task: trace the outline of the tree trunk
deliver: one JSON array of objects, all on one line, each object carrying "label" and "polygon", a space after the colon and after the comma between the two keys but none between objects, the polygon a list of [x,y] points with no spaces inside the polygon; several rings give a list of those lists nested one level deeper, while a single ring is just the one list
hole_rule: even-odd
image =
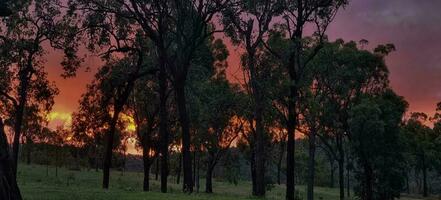
[{"label": "tree trunk", "polygon": [[423,170],[422,168],[423,176],[423,195],[424,197],[428,197],[428,192],[427,177],[427,173],[426,160],[424,155],[423,154],[422,164]]},{"label": "tree trunk", "polygon": [[315,161],[316,141],[316,135],[315,130],[313,130],[310,132],[309,141],[309,149],[308,168],[308,176],[307,195],[307,200],[314,200],[314,190],[315,170]]},{"label": "tree trunk", "polygon": [[27,68],[21,71],[20,72],[19,76],[20,80],[19,91],[19,102],[16,108],[15,117],[14,131],[13,146],[13,170],[14,176],[15,178],[17,174],[18,160],[19,151],[20,139],[22,127],[24,112],[26,104],[28,94],[28,90],[30,75],[30,67],[27,67]]},{"label": "tree trunk", "polygon": [[347,169],[347,174],[346,172],[347,178],[347,190],[346,188],[347,192],[347,197],[350,197],[350,170],[348,166]]},{"label": "tree trunk", "polygon": [[182,142],[183,164],[183,172],[184,178],[183,191],[189,193],[193,193],[193,187],[192,164],[192,156],[190,150],[190,145],[191,141],[188,117],[186,105],[185,88],[185,82],[181,79],[176,80],[175,88],[179,114],[179,120],[181,125],[182,131]]},{"label": "tree trunk", "polygon": [[[213,171],[213,167],[211,165],[213,164],[208,164],[206,175],[206,179],[205,192],[207,193],[211,193],[213,192],[212,187],[212,179]],[[209,163],[211,163],[210,161]]]},{"label": "tree trunk", "polygon": [[199,177],[200,173],[199,175],[200,171],[200,166],[201,156],[199,155],[197,160],[196,161],[196,192],[199,193],[200,183],[200,175]]},{"label": "tree trunk", "polygon": [[150,191],[150,183],[149,179],[150,175],[150,166],[151,166],[149,154],[148,150],[149,149],[144,146],[143,149],[143,156],[144,172],[143,187],[143,191]]},{"label": "tree trunk", "polygon": [[248,68],[250,72],[250,77],[251,87],[254,103],[254,119],[256,124],[255,133],[255,165],[256,175],[255,179],[256,183],[256,187],[255,196],[265,196],[265,151],[264,149],[265,141],[263,121],[263,117],[262,92],[258,82],[259,82],[259,73],[257,72],[255,58],[255,49],[247,49],[248,57]]},{"label": "tree trunk", "polygon": [[102,185],[104,189],[109,189],[110,171],[114,141],[114,136],[116,129],[116,125],[118,118],[118,117],[120,110],[115,110],[115,112],[113,115],[108,132],[106,135],[105,155],[103,165],[103,181]]},{"label": "tree trunk", "polygon": [[254,196],[256,193],[256,186],[257,188],[256,181],[256,166],[254,158],[254,148],[251,148],[251,157],[250,162],[251,174],[252,190],[253,190],[252,193]]},{"label": "tree trunk", "polygon": [[99,152],[98,145],[95,145],[95,171],[98,172],[99,168]]},{"label": "tree trunk", "polygon": [[345,194],[344,189],[345,191],[344,178],[344,160],[345,159],[341,158],[338,160],[339,176],[339,186],[340,200],[344,200],[345,198]]},{"label": "tree trunk", "polygon": [[277,164],[277,182],[279,186],[281,183],[281,171],[282,163],[285,151],[286,145],[285,146],[285,141],[280,141],[280,147],[279,156]]},{"label": "tree trunk", "polygon": [[[128,99],[131,92],[132,92],[136,79],[129,79],[121,95],[122,96],[115,97],[114,108],[114,112],[111,121],[110,120],[109,130],[106,136],[105,154],[103,166],[103,188],[108,190],[109,186],[110,171],[113,149],[114,141],[114,137],[116,129],[116,125],[119,117],[119,115]],[[140,65],[137,65],[138,69],[139,69]]]},{"label": "tree trunk", "polygon": [[406,173],[406,188],[407,194],[410,194],[410,190],[409,179],[409,173]]},{"label": "tree trunk", "polygon": [[180,184],[180,180],[182,168],[182,152],[179,156],[179,160],[177,174],[177,182],[178,186]]},{"label": "tree trunk", "polygon": [[159,175],[158,177],[159,173],[159,160],[158,156],[155,160],[156,164],[155,169],[155,180],[158,181]]},{"label": "tree trunk", "polygon": [[11,200],[22,200],[21,194],[19,188],[17,184],[16,177],[13,170],[13,161],[11,158],[8,150],[9,148],[6,135],[4,131],[4,126],[3,121],[0,117],[0,199]]},{"label": "tree trunk", "polygon": [[195,149],[193,152],[193,184],[194,182],[196,186],[196,164],[197,164],[196,162],[197,154]]},{"label": "tree trunk", "polygon": [[288,133],[287,152],[287,170],[286,175],[287,173],[286,192],[286,200],[294,200],[295,198],[295,161],[295,129],[297,125],[297,116],[295,107],[297,103],[297,89],[295,86],[291,86],[290,89],[291,96],[289,105],[288,106],[288,120],[287,129]]},{"label": "tree trunk", "polygon": [[165,68],[165,59],[161,56],[160,61],[159,85],[160,105],[159,111],[160,119],[160,125],[159,129],[160,135],[160,148],[161,170],[161,192],[166,194],[167,190],[167,181],[169,168],[168,165],[168,154],[169,138],[169,134],[167,128],[168,124],[167,101],[167,76]]},{"label": "tree trunk", "polygon": [[371,167],[367,164],[366,163],[364,167],[365,179],[364,194],[361,196],[365,197],[361,199],[365,200],[373,200],[373,172]]}]

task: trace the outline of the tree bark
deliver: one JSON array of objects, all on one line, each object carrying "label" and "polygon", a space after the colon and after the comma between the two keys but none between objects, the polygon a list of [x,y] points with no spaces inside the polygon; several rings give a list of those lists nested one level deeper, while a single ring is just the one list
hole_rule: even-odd
[{"label": "tree bark", "polygon": [[365,197],[361,199],[365,200],[373,200],[373,173],[372,169],[368,164],[364,164],[365,181],[364,190],[364,194],[361,196]]},{"label": "tree bark", "polygon": [[196,162],[197,167],[196,170],[197,170],[196,175],[196,192],[199,193],[200,185],[200,157],[202,156],[198,156]]},{"label": "tree bark", "polygon": [[[110,170],[113,151],[114,137],[116,129],[116,125],[119,118],[119,114],[120,114],[129,97],[129,96],[133,89],[136,79],[132,78],[127,81],[127,85],[124,88],[122,93],[120,97],[115,97],[114,108],[114,112],[111,120],[109,124],[109,129],[106,135],[105,155],[103,165],[103,189],[109,189]],[[142,57],[137,61],[141,64],[138,64],[137,69],[138,71],[142,63]]]},{"label": "tree bark", "polygon": [[428,197],[428,193],[427,176],[427,169],[425,155],[423,155],[422,158],[422,164],[423,170],[422,168],[423,176],[423,195],[424,197]]},{"label": "tree bark", "polygon": [[263,121],[263,116],[262,93],[261,88],[258,82],[259,80],[259,74],[256,68],[255,53],[255,49],[247,48],[248,60],[248,67],[250,74],[251,89],[253,94],[254,106],[254,118],[256,125],[255,132],[255,162],[256,178],[255,176],[256,187],[255,196],[264,196],[265,194],[265,151],[264,149],[265,141]]},{"label": "tree bark", "polygon": [[315,170],[315,161],[316,141],[316,134],[314,130],[313,129],[310,133],[309,138],[309,149],[308,168],[308,176],[307,195],[307,200],[314,200],[314,190]]},{"label": "tree bark", "polygon": [[113,148],[114,139],[114,135],[116,130],[116,124],[118,119],[119,111],[115,111],[112,118],[108,132],[106,135],[105,155],[103,165],[103,187],[105,189],[109,189],[110,172]]},{"label": "tree bark", "polygon": [[8,150],[9,146],[7,142],[7,137],[5,131],[4,133],[4,128],[3,119],[0,118],[0,199],[11,200],[21,200],[22,198],[19,188],[17,184],[16,177],[13,170],[13,161],[11,158]]},{"label": "tree bark", "polygon": [[277,164],[277,182],[279,186],[281,183],[281,167],[284,155],[285,150],[285,146],[286,146],[284,141],[280,141],[280,147],[279,156]]},{"label": "tree bark", "polygon": [[155,160],[156,164],[155,169],[155,180],[158,181],[159,175],[159,160],[158,156]]},{"label": "tree bark", "polygon": [[256,177],[255,162],[255,158],[254,154],[255,155],[254,149],[252,146],[251,150],[250,167],[251,171],[252,187],[252,194],[255,195],[256,193],[256,186],[257,188],[256,181]]},{"label": "tree bark", "polygon": [[287,173],[286,192],[286,200],[294,200],[295,198],[295,161],[295,129],[297,125],[297,116],[295,108],[297,103],[297,89],[295,86],[291,86],[290,89],[290,102],[288,106],[288,120],[287,129],[288,133],[287,152],[287,170],[286,175]]},{"label": "tree bark", "polygon": [[179,78],[176,80],[175,88],[179,114],[179,120],[181,125],[182,131],[182,142],[183,164],[183,172],[184,178],[183,191],[189,193],[193,193],[193,187],[192,164],[192,156],[190,150],[190,145],[191,141],[188,117],[186,105],[185,88],[185,83],[186,82]]},{"label": "tree bark", "polygon": [[211,193],[213,192],[212,187],[212,181],[213,169],[210,163],[207,168],[206,176],[206,180],[205,191],[207,193]]},{"label": "tree bark", "polygon": [[347,174],[346,172],[347,180],[347,190],[346,188],[347,193],[347,197],[350,197],[351,196],[350,191],[350,170],[348,166],[347,169]]},{"label": "tree bark", "polygon": [[19,101],[14,114],[15,114],[14,134],[13,143],[13,170],[14,176],[15,178],[17,174],[18,160],[20,141],[21,132],[22,128],[24,112],[26,104],[28,94],[28,90],[30,75],[32,75],[31,71],[30,73],[31,67],[31,63],[28,63],[28,65],[25,70],[20,71],[19,76],[20,81],[19,90]]},{"label": "tree bark", "polygon": [[168,158],[169,134],[167,128],[168,124],[167,101],[167,81],[165,65],[166,59],[160,56],[160,63],[159,84],[160,106],[159,110],[160,120],[160,125],[159,129],[160,135],[160,149],[161,171],[161,193],[167,193],[167,189],[168,169],[169,171],[168,162]]},{"label": "tree bark", "polygon": [[178,186],[180,184],[180,180],[182,168],[182,152],[179,156],[179,160],[177,174],[177,182]]},{"label": "tree bark", "polygon": [[150,156],[148,150],[149,149],[144,146],[143,149],[143,156],[144,172],[143,187],[143,191],[150,191],[150,179],[149,181],[150,175],[150,165],[151,167]]},{"label": "tree bark", "polygon": [[340,200],[344,200],[345,198],[345,194],[344,189],[345,191],[344,178],[344,160],[345,159],[341,158],[338,160],[339,176],[339,188]]}]

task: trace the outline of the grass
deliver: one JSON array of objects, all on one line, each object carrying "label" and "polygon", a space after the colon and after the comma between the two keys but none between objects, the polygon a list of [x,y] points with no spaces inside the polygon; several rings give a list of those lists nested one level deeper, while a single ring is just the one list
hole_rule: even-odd
[{"label": "grass", "polygon": [[[47,170],[45,166],[20,164],[19,168],[19,172],[18,176],[20,188],[24,199],[29,200],[133,200],[203,200],[207,199],[214,200],[242,200],[257,199],[250,195],[251,186],[249,182],[240,182],[237,186],[223,182],[214,181],[214,194],[206,194],[202,192],[204,187],[203,182],[201,184],[201,192],[188,195],[181,192],[181,186],[176,184],[174,178],[171,178],[169,182],[169,193],[165,194],[159,192],[159,182],[152,180],[151,185],[152,192],[142,192],[142,173],[128,172],[124,173],[113,171],[111,172],[110,190],[105,190],[101,189],[101,172],[89,171],[85,170],[79,171],[73,171],[65,169],[59,169],[57,178],[55,175],[55,169],[50,167],[47,174]],[[316,187],[316,199],[331,200],[338,200],[338,192],[336,189]],[[273,200],[280,199],[284,199],[284,187],[276,185],[272,190],[267,193],[266,199]],[[299,186],[300,194],[305,197],[305,187]],[[401,198],[407,200],[419,200],[417,199]]]}]

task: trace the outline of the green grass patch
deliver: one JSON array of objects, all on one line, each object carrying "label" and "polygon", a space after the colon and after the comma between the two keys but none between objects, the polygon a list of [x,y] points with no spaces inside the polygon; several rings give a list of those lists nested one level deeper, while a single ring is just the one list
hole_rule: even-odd
[{"label": "green grass patch", "polygon": [[[215,181],[213,186],[214,194],[204,194],[204,183],[201,179],[200,193],[186,194],[181,192],[182,186],[175,184],[175,178],[171,177],[169,181],[169,193],[165,194],[159,192],[159,182],[151,179],[151,192],[142,192],[143,173],[128,172],[122,173],[118,171],[112,171],[109,191],[101,189],[102,173],[91,170],[74,171],[62,168],[58,170],[58,176],[55,176],[55,168],[51,166],[48,170],[45,166],[20,164],[18,178],[21,191],[25,200],[209,200],[243,200],[258,199],[251,196],[251,184],[248,182],[240,182],[237,186],[229,183]],[[331,200],[339,200],[338,189],[325,188],[315,187],[316,199]],[[267,193],[265,199],[273,200],[284,199],[285,190],[283,185],[276,185],[272,190]],[[306,199],[304,186],[297,186],[304,200]],[[418,200],[407,198],[402,198],[406,200]]]}]

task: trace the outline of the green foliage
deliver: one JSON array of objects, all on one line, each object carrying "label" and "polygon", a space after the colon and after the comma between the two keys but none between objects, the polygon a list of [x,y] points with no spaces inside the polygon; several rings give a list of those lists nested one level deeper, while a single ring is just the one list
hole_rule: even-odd
[{"label": "green foliage", "polygon": [[393,199],[399,197],[404,185],[404,180],[406,172],[405,165],[404,150],[405,144],[400,131],[401,120],[407,108],[407,103],[400,97],[395,94],[390,90],[388,90],[379,96],[367,96],[363,97],[359,104],[354,105],[351,109],[349,115],[349,124],[351,135],[351,149],[353,152],[358,166],[356,172],[359,182],[356,190],[362,199],[370,195],[375,199]]}]

